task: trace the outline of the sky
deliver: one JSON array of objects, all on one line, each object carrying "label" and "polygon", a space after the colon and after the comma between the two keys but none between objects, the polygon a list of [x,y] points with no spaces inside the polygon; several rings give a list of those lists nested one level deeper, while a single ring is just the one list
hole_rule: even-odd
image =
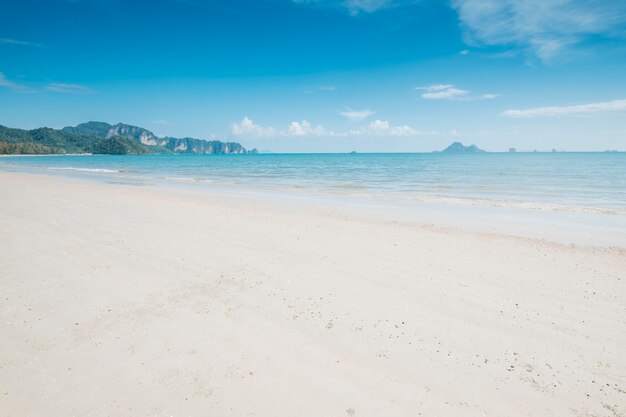
[{"label": "sky", "polygon": [[574,151],[615,149],[626,150],[626,0],[0,0],[0,125],[30,129],[44,126],[58,128],[93,120],[142,126],[161,136],[189,137],[238,141],[247,147],[276,152],[420,152],[441,149],[456,140],[492,151],[550,149]]}]

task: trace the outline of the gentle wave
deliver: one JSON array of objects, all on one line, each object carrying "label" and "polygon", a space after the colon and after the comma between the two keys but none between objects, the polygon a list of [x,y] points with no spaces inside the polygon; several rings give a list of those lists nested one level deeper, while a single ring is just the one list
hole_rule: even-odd
[{"label": "gentle wave", "polygon": [[359,192],[347,188],[341,189],[341,187],[323,188],[313,188],[306,186],[298,185],[293,188],[298,188],[304,191],[311,191],[339,196],[375,200],[381,202],[393,203],[394,202],[416,202],[451,205],[516,209],[539,211],[560,212],[583,213],[626,216],[626,209],[588,206],[579,206],[562,204],[546,203],[531,201],[518,201],[502,199],[492,199],[473,197],[461,197],[428,195],[409,192],[400,193],[394,192],[384,192],[380,190],[363,191]]},{"label": "gentle wave", "polygon": [[89,168],[69,167],[47,167],[48,170],[55,171],[74,171],[85,172],[108,173],[119,173],[126,172],[123,170],[118,170],[99,168]]},{"label": "gentle wave", "polygon": [[464,205],[488,207],[494,207],[520,209],[540,211],[572,212],[579,213],[588,213],[626,216],[626,210],[622,209],[594,207],[590,206],[578,206],[544,203],[486,199],[466,197],[448,197],[434,196],[412,195],[403,199],[417,201],[457,205]]},{"label": "gentle wave", "polygon": [[363,190],[371,188],[370,186],[362,184],[346,183],[342,184],[338,184],[332,186],[333,189],[342,190]]},{"label": "gentle wave", "polygon": [[[191,177],[162,177],[161,179],[166,180],[164,181],[183,182],[207,183],[211,183],[218,182],[208,178],[194,177],[189,176]],[[232,184],[232,181],[228,183]]]},{"label": "gentle wave", "polygon": [[189,181],[194,182],[192,181],[197,181],[197,179],[192,177],[164,177],[163,179],[171,181]]}]

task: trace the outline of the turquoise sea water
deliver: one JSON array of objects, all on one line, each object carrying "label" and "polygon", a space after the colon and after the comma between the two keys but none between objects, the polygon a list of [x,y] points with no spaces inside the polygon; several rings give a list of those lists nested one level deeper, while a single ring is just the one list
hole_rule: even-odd
[{"label": "turquoise sea water", "polygon": [[54,156],[25,156],[0,158],[0,171],[26,171],[86,177],[100,181],[141,185],[165,184],[204,187],[282,191],[293,193],[308,193],[390,201],[401,201],[405,204],[418,204],[425,201],[455,204],[510,207],[533,210],[592,212],[626,216],[626,153],[489,153],[473,155],[419,154],[284,154],[250,155],[142,155],[120,156],[98,155]]}]

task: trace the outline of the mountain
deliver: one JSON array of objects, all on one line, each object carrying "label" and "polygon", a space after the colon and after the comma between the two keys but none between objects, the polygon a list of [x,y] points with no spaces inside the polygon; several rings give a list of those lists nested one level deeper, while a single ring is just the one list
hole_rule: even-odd
[{"label": "mountain", "polygon": [[128,138],[131,138],[140,143],[149,146],[155,146],[159,145],[156,135],[146,129],[139,127],[120,123],[113,125],[103,122],[92,122],[83,123],[73,127],[72,126],[64,127],[62,131],[96,136],[102,138],[108,139],[116,136]]},{"label": "mountain", "polygon": [[457,154],[480,153],[486,153],[486,151],[479,148],[475,145],[466,146],[459,142],[454,142],[439,153]]},{"label": "mountain", "polygon": [[92,122],[83,123],[78,125],[74,127],[68,126],[60,130],[66,132],[85,135],[91,136],[102,137],[106,137],[109,130],[112,126],[105,122],[100,122],[90,121]]},{"label": "mountain", "polygon": [[130,138],[143,145],[150,147],[152,153],[182,153],[205,154],[234,154],[257,153],[255,149],[248,151],[241,144],[234,142],[208,141],[203,139],[170,137],[160,138],[150,131],[144,128],[121,123],[115,125],[111,125],[101,122],[88,122],[72,127],[66,127],[61,130],[77,133],[92,134],[106,139],[118,136],[126,138]]},{"label": "mountain", "polygon": [[92,121],[74,126],[69,126],[59,130],[47,128],[28,130],[16,129],[0,126],[0,154],[55,154],[78,153],[133,154],[191,153],[196,154],[238,154],[257,153],[256,149],[248,150],[238,143],[234,142],[210,141],[192,138],[178,138],[170,137],[160,138],[150,131],[140,127],[120,123],[113,125],[103,122]]}]

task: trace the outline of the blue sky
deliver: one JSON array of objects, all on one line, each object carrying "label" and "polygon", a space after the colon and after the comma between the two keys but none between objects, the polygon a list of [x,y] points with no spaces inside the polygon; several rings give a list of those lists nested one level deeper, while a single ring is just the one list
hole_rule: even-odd
[{"label": "blue sky", "polygon": [[458,140],[496,151],[509,149],[626,150],[626,2],[617,0],[124,0],[0,0],[0,124],[21,128],[58,127],[93,120],[141,125],[161,135],[237,140],[247,146],[279,152],[356,151],[431,151]]}]

